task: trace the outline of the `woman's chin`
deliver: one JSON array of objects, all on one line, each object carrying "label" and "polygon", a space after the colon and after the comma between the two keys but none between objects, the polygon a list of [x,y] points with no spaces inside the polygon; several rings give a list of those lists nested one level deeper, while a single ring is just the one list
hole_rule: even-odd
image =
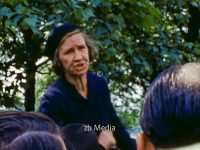
[{"label": "woman's chin", "polygon": [[76,70],[74,73],[74,75],[81,76],[86,75],[86,74],[88,70],[84,69],[86,70]]}]

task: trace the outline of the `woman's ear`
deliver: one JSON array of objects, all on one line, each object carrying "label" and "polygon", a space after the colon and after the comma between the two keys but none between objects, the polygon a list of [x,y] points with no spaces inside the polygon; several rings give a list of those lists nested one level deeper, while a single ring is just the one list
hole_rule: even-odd
[{"label": "woman's ear", "polygon": [[137,140],[136,138],[137,144],[137,150],[156,150],[155,146],[153,144],[144,133],[139,133],[137,136]]}]

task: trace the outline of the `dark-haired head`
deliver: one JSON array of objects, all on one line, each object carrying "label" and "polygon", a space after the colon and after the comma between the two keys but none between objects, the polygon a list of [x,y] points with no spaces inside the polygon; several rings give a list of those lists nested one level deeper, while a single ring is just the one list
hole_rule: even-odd
[{"label": "dark-haired head", "polygon": [[1,112],[0,115],[0,147],[9,143],[16,137],[21,134],[27,131],[46,131],[53,134],[59,135],[60,133],[59,127],[55,124],[53,120],[42,114],[37,112]]},{"label": "dark-haired head", "polygon": [[2,148],[2,150],[66,150],[65,144],[64,143],[61,137],[57,135],[52,134],[45,131],[29,131],[22,134],[17,137],[10,143]]},{"label": "dark-haired head", "polygon": [[99,149],[98,138],[96,134],[93,130],[87,131],[89,130],[85,130],[85,125],[83,124],[69,124],[71,125],[67,125],[61,128],[61,133],[63,137],[64,141],[67,144],[65,145],[70,145],[67,143],[72,143],[73,145],[73,150],[97,150]]},{"label": "dark-haired head", "polygon": [[146,92],[142,111],[140,121],[141,126],[145,134],[146,134],[156,147],[164,147],[162,148],[171,147],[175,147],[182,146],[196,142],[200,140],[200,63],[188,63],[184,65],[177,65],[169,68],[165,70],[156,77],[150,86],[147,92]]}]

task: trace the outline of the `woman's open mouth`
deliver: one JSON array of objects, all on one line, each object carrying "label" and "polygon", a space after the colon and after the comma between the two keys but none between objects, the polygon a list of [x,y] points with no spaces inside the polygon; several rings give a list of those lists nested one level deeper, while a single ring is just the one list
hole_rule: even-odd
[{"label": "woman's open mouth", "polygon": [[75,67],[76,72],[77,71],[81,71],[81,70],[85,69],[85,64],[83,63],[79,63],[81,64],[77,64]]}]

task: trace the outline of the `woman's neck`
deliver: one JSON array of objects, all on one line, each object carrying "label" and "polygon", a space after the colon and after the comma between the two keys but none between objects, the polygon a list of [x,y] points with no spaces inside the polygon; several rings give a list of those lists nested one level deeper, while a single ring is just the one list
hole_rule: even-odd
[{"label": "woman's neck", "polygon": [[81,96],[82,95],[86,100],[87,98],[87,75],[85,74],[86,75],[79,76],[65,75],[65,77],[68,81],[70,83],[75,86],[75,87]]}]

